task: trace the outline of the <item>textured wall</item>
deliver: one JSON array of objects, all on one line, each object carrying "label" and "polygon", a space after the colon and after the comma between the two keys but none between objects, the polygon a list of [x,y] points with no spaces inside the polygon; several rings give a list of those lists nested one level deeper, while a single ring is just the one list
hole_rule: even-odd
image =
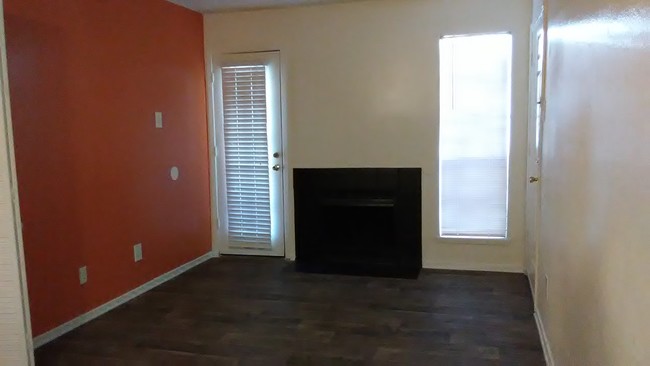
[{"label": "textured wall", "polygon": [[650,261],[650,122],[650,7],[647,1],[619,0],[614,1],[596,0],[589,1],[549,0],[547,6],[549,18],[549,46],[547,90],[547,118],[544,132],[541,237],[539,278],[548,275],[548,288],[539,280],[538,304],[557,365],[650,365],[650,289],[648,281],[648,265]]},{"label": "textured wall", "polygon": [[[162,0],[57,0],[5,0],[5,8],[10,82],[29,294],[34,335],[38,335],[126,292],[210,250],[210,210],[202,16]],[[143,242],[144,260],[134,264],[132,245]],[[154,111],[164,112],[165,129],[154,129]],[[85,265],[88,269],[88,283],[80,287],[77,269]],[[169,179],[169,168],[174,165],[180,167],[181,177],[177,182]]]},{"label": "textured wall", "polygon": [[[384,0],[258,11],[206,15],[206,52],[215,57],[230,52],[280,50],[285,101],[284,120],[289,168],[358,167],[421,167],[423,171],[423,259],[426,267],[523,271],[524,209],[528,72],[528,52],[531,3],[518,0],[496,0],[488,4],[479,0],[439,1],[435,0]],[[447,241],[439,239],[437,230],[439,93],[439,38],[446,35],[506,31],[513,33],[514,43],[510,207],[510,241],[490,244],[459,240]],[[294,254],[292,185],[290,173],[287,184],[287,256]]]}]

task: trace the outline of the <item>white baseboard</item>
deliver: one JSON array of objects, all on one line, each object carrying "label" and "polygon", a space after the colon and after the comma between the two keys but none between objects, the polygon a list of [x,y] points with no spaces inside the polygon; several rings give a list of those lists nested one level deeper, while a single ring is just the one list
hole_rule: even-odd
[{"label": "white baseboard", "polygon": [[543,350],[545,359],[547,366],[553,366],[555,365],[553,356],[552,355],[551,349],[543,323],[537,311],[535,311],[534,316],[535,321],[538,329]]},{"label": "white baseboard", "polygon": [[210,252],[178,267],[116,298],[85,313],[49,331],[38,336],[33,339],[34,348],[37,348],[47,343],[98,317],[144,293],[163,283],[168,281],[196,266],[214,257],[213,253]]},{"label": "white baseboard", "polygon": [[535,289],[532,282],[531,277],[527,272],[526,275],[531,293],[531,295],[533,298],[534,304],[536,301],[536,296]]},{"label": "white baseboard", "polygon": [[531,292],[533,297],[534,303],[534,317],[538,331],[544,354],[545,360],[547,366],[554,366],[554,360],[552,354],[551,349],[544,326],[536,306],[535,290],[530,277],[527,272],[528,281]]},{"label": "white baseboard", "polygon": [[494,272],[517,273],[524,273],[524,268],[520,266],[514,265],[505,265],[483,264],[463,264],[441,263],[429,261],[423,261],[423,268],[430,269],[450,270],[469,271],[481,271]]}]

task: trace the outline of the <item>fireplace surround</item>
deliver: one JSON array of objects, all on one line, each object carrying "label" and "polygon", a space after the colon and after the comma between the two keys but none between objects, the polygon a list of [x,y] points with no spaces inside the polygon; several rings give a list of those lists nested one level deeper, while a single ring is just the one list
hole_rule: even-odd
[{"label": "fireplace surround", "polygon": [[417,278],[422,266],[421,229],[421,168],[358,168],[304,169],[293,169],[296,247],[296,267],[299,271],[410,278]]}]

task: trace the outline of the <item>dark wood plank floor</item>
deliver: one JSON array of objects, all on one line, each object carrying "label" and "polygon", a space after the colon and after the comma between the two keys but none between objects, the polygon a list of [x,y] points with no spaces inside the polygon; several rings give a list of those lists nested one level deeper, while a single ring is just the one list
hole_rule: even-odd
[{"label": "dark wood plank floor", "polygon": [[62,337],[36,350],[37,365],[383,365],[519,365],[528,366],[545,365],[532,311],[531,296],[525,276],[514,274],[424,271],[418,280],[391,279],[295,273],[289,263],[280,259],[231,257],[211,260]]}]

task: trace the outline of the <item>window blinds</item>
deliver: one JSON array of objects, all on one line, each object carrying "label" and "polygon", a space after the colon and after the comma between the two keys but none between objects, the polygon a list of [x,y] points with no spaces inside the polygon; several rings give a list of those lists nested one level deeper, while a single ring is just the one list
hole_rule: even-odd
[{"label": "window blinds", "polygon": [[442,237],[474,237],[503,238],[507,237],[508,169],[510,129],[512,36],[508,34],[486,35],[443,38],[440,42],[441,68],[441,115],[439,156],[440,178],[440,232]]},{"label": "window blinds", "polygon": [[[0,199],[0,365],[29,365],[31,351],[28,347],[27,339],[31,336],[28,327],[30,321],[25,319],[26,308],[23,299],[23,290],[21,278],[24,274],[19,261],[20,249],[17,243],[18,238],[14,223],[16,211],[12,201],[11,180],[12,179],[10,158],[8,154],[8,137],[6,129],[5,106],[9,105],[4,98],[4,93],[0,90],[0,147]],[[5,42],[2,35],[0,42]]]},{"label": "window blinds", "polygon": [[256,244],[271,245],[271,224],[270,201],[269,168],[267,126],[266,65],[247,65],[245,66],[230,66],[222,68],[224,128],[226,193],[228,220],[228,235],[230,243]]}]

